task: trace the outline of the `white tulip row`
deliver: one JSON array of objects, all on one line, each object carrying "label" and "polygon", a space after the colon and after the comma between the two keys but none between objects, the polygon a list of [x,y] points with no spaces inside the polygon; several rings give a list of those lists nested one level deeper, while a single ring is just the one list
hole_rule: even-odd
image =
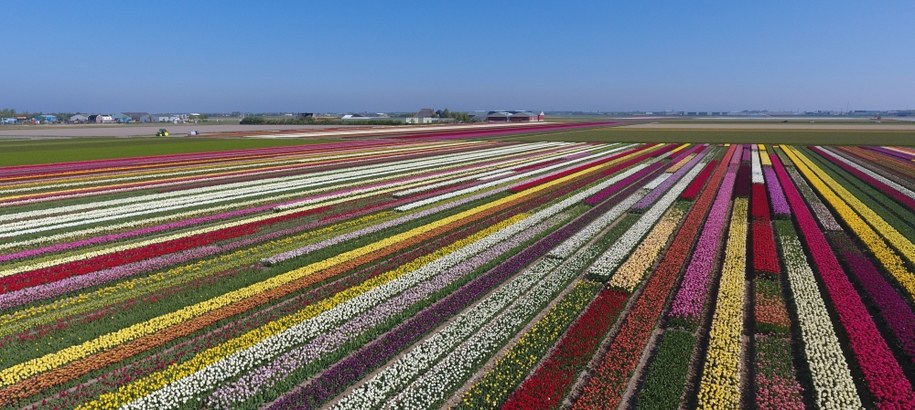
[{"label": "white tulip row", "polygon": [[[640,189],[613,207],[590,223],[581,230],[559,245],[550,251],[548,255],[559,258],[567,258],[611,224],[643,197],[647,194],[647,191]],[[650,164],[639,164],[609,180],[617,182],[628,177],[649,165]]]},{"label": "white tulip row", "polygon": [[[242,187],[232,187],[238,184],[225,184],[200,194],[195,193],[202,188],[159,194],[146,195],[145,202],[120,207],[115,210],[105,208],[89,211],[20,221],[13,223],[0,225],[0,232],[12,231],[17,232],[32,233],[149,214],[233,200],[255,196],[260,196],[331,183],[337,185],[341,182],[401,173],[405,170],[412,170],[416,174],[417,169],[442,167],[446,165],[530,150],[525,147],[512,146],[504,149],[444,156],[361,167],[356,167],[346,171],[327,171],[301,176],[281,177],[242,183]],[[95,202],[103,208],[105,202],[114,202],[118,200]],[[535,144],[540,149],[551,145]],[[28,229],[33,227],[43,227],[39,229]]]},{"label": "white tulip row", "polygon": [[784,255],[783,260],[786,267],[790,289],[794,295],[793,301],[796,307],[803,344],[813,383],[814,399],[818,408],[829,409],[841,409],[862,408],[851,374],[826,308],[799,239],[795,236],[779,235]]},{"label": "white tulip row", "polygon": [[[5,249],[59,241],[69,238],[82,237],[103,232],[153,225],[157,223],[181,220],[205,213],[214,213],[231,209],[261,204],[267,201],[277,201],[301,196],[305,194],[313,194],[363,184],[365,181],[357,181],[349,183],[316,188],[309,190],[275,195],[265,198],[208,207],[207,208],[160,216],[147,217],[140,220],[132,220],[110,225],[98,226],[81,230],[69,231],[16,242],[9,242],[0,244],[0,249]],[[353,191],[343,194],[322,197],[317,200],[310,200],[306,202],[314,203],[353,195]],[[414,181],[401,181],[405,184],[418,184]],[[405,174],[388,177],[396,180]],[[376,189],[386,188],[380,186]],[[398,185],[388,184],[395,187]],[[158,211],[165,209],[161,207]],[[415,173],[422,173],[422,170]],[[358,198],[354,196],[350,199]]]},{"label": "white tulip row", "polygon": [[[450,180],[418,187],[397,192],[392,195],[395,197],[403,197],[431,190],[461,182],[476,179],[480,181],[485,181],[513,174],[512,170],[504,171],[500,170],[478,175],[475,177],[469,177]],[[526,161],[519,163],[516,161],[512,161],[512,167],[530,165],[551,160],[586,151],[592,151],[598,149],[593,146],[586,146],[582,147],[570,146],[560,152],[538,158],[532,161]]]},{"label": "white tulip row", "polygon": [[664,172],[643,186],[643,188],[650,190],[657,188],[657,187],[672,175],[672,173]]},{"label": "white tulip row", "polygon": [[602,279],[608,279],[625,258],[629,257],[634,249],[642,239],[693,180],[702,170],[705,164],[699,161],[678,181],[646,212],[608,249],[589,268],[588,273]]},{"label": "white tulip row", "polygon": [[[221,172],[251,168],[313,162],[318,159],[322,161],[347,158],[378,154],[379,152],[388,153],[422,150],[439,147],[459,146],[468,144],[424,144],[422,145],[412,145],[400,148],[384,148],[382,152],[377,149],[348,154],[321,156],[314,154],[293,153],[279,157],[271,161],[243,159],[232,161],[240,164],[238,165],[223,166],[211,164],[199,165],[183,165],[169,172],[165,172],[125,177],[120,176],[121,172],[108,178],[99,178],[91,180],[82,180],[75,182],[53,183],[33,187],[12,189],[4,189],[0,186],[0,192],[4,193],[27,192],[44,189],[56,189],[102,183],[125,182],[130,181],[206,173]],[[188,182],[163,182],[163,183],[147,185],[144,189],[165,187],[183,184]],[[78,197],[84,195],[77,193],[54,195],[54,199]],[[238,175],[221,176],[207,177],[208,181],[234,178]],[[75,178],[67,176],[44,181],[65,180],[71,180]],[[285,170],[267,170],[263,173],[281,172]],[[122,190],[109,190],[105,193],[117,192]],[[128,175],[135,171],[126,171]],[[307,159],[302,157],[312,157]]]},{"label": "white tulip row", "polygon": [[[487,161],[493,154],[491,153],[487,153],[486,156],[475,155],[469,158],[464,158],[462,161],[455,163],[464,165]],[[526,153],[530,154],[531,151],[527,149],[522,150],[517,148],[505,148],[497,154],[495,155],[502,156],[521,153]],[[421,165],[440,166],[449,164],[438,158],[429,161],[427,165],[424,161]],[[397,197],[408,195],[416,192],[414,192],[410,190],[395,193],[394,196]],[[413,164],[408,164],[401,169],[408,170],[414,169],[418,166]],[[550,148],[556,148],[552,145],[545,145],[543,146],[539,146],[538,149]],[[453,171],[454,174],[466,173],[468,170],[459,170],[457,171]],[[421,192],[426,189],[421,189],[423,187],[418,187],[414,189],[419,189],[417,192]],[[383,169],[394,169],[387,166]],[[283,206],[295,206],[294,202],[293,204]],[[424,171],[416,171],[419,172],[426,172]]]},{"label": "white tulip row", "polygon": [[915,199],[915,193],[907,188],[879,174],[844,157],[833,152],[828,147],[819,147],[824,154],[856,169],[898,191],[907,197]]},{"label": "white tulip row", "polygon": [[338,177],[363,175],[370,176],[383,171],[393,169],[411,169],[418,166],[433,166],[473,159],[477,155],[502,155],[505,151],[488,149],[474,152],[442,155],[430,158],[412,159],[381,164],[373,164],[350,168],[342,173],[338,170],[321,171],[303,175],[295,175],[217,185],[170,192],[151,194],[66,206],[57,208],[22,212],[5,215],[0,215],[0,221],[7,221],[13,219],[17,219],[41,217],[46,214],[71,213],[77,211],[101,209],[136,203],[147,203],[161,201],[169,198],[173,203],[177,198],[203,194],[212,194],[216,192],[246,192],[245,189],[268,189],[275,184],[292,183],[297,181],[322,182],[336,182]]},{"label": "white tulip row", "polygon": [[386,408],[429,408],[433,404],[447,399],[451,393],[470,378],[476,369],[483,364],[531,319],[584,268],[586,264],[598,251],[589,246],[585,251],[566,261],[552,273],[474,335],[455,349],[389,402]]},{"label": "white tulip row", "polygon": [[[398,292],[409,287],[414,281],[426,279],[478,253],[496,246],[504,240],[527,230],[609,186],[610,182],[602,182],[535,213],[521,221],[468,246],[435,261],[394,281],[375,289],[304,322],[298,324],[247,349],[237,352],[218,362],[186,377],[176,381],[144,397],[129,404],[127,408],[168,408],[186,401],[236,375],[254,366],[263,364],[292,346],[303,343],[337,323],[352,312],[365,309],[377,303],[378,298],[385,296],[379,292]],[[520,275],[527,280],[532,275]],[[508,301],[515,299],[514,295]]]},{"label": "white tulip row", "polygon": [[6,276],[30,270],[43,268],[84,259],[118,252],[167,241],[210,232],[220,229],[238,226],[249,223],[253,223],[267,219],[291,214],[319,206],[329,205],[374,195],[378,191],[382,192],[396,189],[396,187],[384,188],[382,186],[369,189],[362,189],[322,196],[310,201],[314,206],[302,206],[295,208],[290,208],[270,214],[259,214],[214,225],[199,227],[195,229],[174,234],[161,235],[140,241],[106,247],[89,252],[67,254],[51,259],[47,259],[40,262],[30,261],[12,266],[6,269],[0,270],[0,277]]},{"label": "white tulip row", "polygon": [[757,144],[751,144],[751,178],[753,184],[764,184],[765,182],[760,157]]},{"label": "white tulip row", "polygon": [[843,231],[842,226],[837,222],[829,209],[819,198],[807,182],[794,167],[786,167],[786,170],[807,203],[813,211],[814,214],[825,230],[830,231]]},{"label": "white tulip row", "polygon": [[[499,186],[511,181],[517,180],[540,174],[550,170],[568,166],[575,163],[608,156],[625,149],[631,147],[631,145],[627,145],[605,151],[535,170],[519,174],[459,190],[443,194],[418,201],[395,208],[399,211],[406,211],[456,197],[488,188]],[[509,186],[502,189],[507,190]]]},{"label": "white tulip row", "polygon": [[461,343],[501,311],[518,299],[529,289],[542,280],[561,263],[557,259],[546,258],[521,272],[507,284],[499,288],[476,305],[467,309],[446,326],[428,337],[394,362],[387,365],[373,377],[344,397],[332,408],[336,409],[365,409],[377,407],[406,386],[441,358],[452,351]]},{"label": "white tulip row", "polygon": [[[208,173],[215,173],[253,168],[260,168],[292,164],[298,162],[289,158],[284,160],[256,162],[230,166],[212,166],[201,168],[198,164],[195,168],[184,170],[175,170],[167,172],[128,176],[115,176],[104,178],[87,179],[93,176],[73,182],[51,183],[20,188],[6,189],[0,186],[0,193],[7,194],[31,192],[43,190],[56,190],[91,185],[121,183],[133,181],[152,180],[160,178],[173,178],[179,176],[185,176]],[[164,182],[160,184],[152,184],[145,186],[153,188],[188,183],[184,182]],[[239,175],[221,176],[207,177],[207,181],[229,178],[235,178]],[[267,173],[287,171],[283,170],[265,170],[261,172]]]}]

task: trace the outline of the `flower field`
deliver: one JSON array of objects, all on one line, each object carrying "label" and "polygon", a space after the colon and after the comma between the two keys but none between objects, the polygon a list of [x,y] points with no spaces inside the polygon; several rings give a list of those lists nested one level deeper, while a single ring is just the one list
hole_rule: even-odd
[{"label": "flower field", "polygon": [[901,147],[726,144],[515,142],[486,139],[390,137],[227,151],[0,167],[0,406],[11,409],[330,408],[339,409],[412,408],[599,409],[616,408],[913,409],[915,398],[915,151]]}]

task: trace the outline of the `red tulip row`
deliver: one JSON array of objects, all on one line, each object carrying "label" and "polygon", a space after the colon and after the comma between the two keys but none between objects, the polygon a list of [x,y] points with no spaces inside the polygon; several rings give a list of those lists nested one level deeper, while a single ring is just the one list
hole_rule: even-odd
[{"label": "red tulip row", "polygon": [[130,249],[92,257],[80,261],[76,261],[20,273],[0,278],[0,294],[51,282],[100,270],[214,243],[220,241],[251,234],[265,226],[326,211],[327,207],[319,207],[286,215],[217,230]]},{"label": "red tulip row", "polygon": [[756,220],[752,222],[752,245],[753,265],[754,271],[776,274],[780,274],[779,260],[775,244],[775,239],[773,230],[770,221],[766,220]]},{"label": "red tulip row", "polygon": [[617,290],[605,288],[566,333],[544,361],[511,395],[503,405],[502,409],[534,409],[557,408],[579,373],[589,361],[598,345],[613,323],[630,294]]},{"label": "red tulip row", "polygon": [[705,167],[687,187],[681,194],[679,198],[686,200],[694,200],[699,195],[717,164],[717,160],[711,160]]},{"label": "red tulip row", "polygon": [[607,163],[628,155],[650,148],[652,146],[642,146],[634,150],[627,150],[617,154],[581,165],[570,168],[524,183],[511,187],[512,192],[519,192],[559,179],[563,177]]},{"label": "red tulip row", "polygon": [[766,186],[763,184],[753,184],[751,196],[751,216],[755,219],[771,220],[771,216]]}]

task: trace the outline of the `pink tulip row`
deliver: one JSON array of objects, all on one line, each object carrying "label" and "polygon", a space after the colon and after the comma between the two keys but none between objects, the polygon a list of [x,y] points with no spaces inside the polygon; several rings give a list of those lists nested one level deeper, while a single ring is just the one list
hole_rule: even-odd
[{"label": "pink tulip row", "polygon": [[733,156],[712,208],[706,220],[704,228],[700,236],[680,288],[674,298],[669,315],[674,317],[698,320],[706,301],[708,294],[708,288],[718,256],[723,230],[727,223],[732,194],[741,153]]}]

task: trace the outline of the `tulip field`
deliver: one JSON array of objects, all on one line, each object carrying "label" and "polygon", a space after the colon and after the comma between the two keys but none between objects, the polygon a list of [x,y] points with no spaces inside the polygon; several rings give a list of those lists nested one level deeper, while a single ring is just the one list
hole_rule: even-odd
[{"label": "tulip field", "polygon": [[440,408],[484,409],[853,408],[914,409],[915,397],[915,149],[895,146],[803,146],[760,144],[525,142],[485,139],[377,137],[283,146],[0,167],[0,406],[11,409],[300,409],[407,409]]}]

